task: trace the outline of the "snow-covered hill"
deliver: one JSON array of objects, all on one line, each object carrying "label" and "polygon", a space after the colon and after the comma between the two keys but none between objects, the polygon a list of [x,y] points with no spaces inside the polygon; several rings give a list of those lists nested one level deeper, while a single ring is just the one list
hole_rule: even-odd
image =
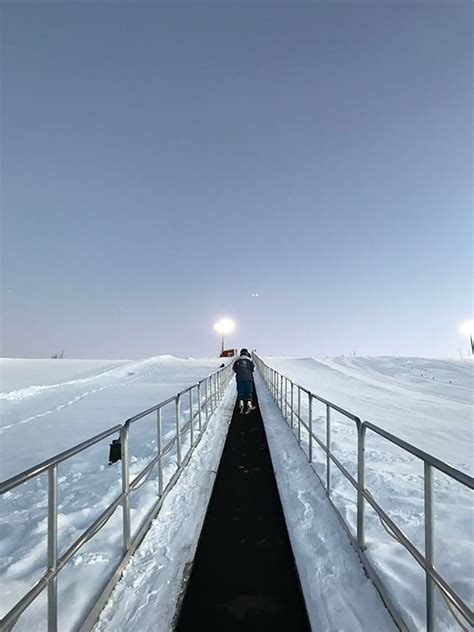
[{"label": "snow-covered hill", "polygon": [[159,356],[142,360],[122,361],[0,359],[0,437],[2,456],[0,467],[0,479],[5,479],[108,428],[124,421],[129,417],[167,398],[201,379],[217,368],[221,362],[217,358],[185,360],[169,356]]},{"label": "snow-covered hill", "polygon": [[[324,359],[266,357],[267,363],[314,393],[383,428],[462,471],[472,475],[474,438],[474,365],[473,361],[389,357]],[[369,431],[366,440],[366,487],[386,512],[408,536],[420,551],[424,552],[424,513],[423,462]],[[474,599],[474,547],[473,536],[474,518],[472,492],[461,484],[434,470],[435,547],[435,566],[472,608]],[[375,513],[368,507],[366,518],[368,548],[367,553],[413,630],[424,630],[424,573],[413,559],[383,528]],[[354,423],[334,410],[331,415],[331,445],[333,453],[353,475],[357,476],[357,437]],[[334,465],[332,471],[332,498],[355,535],[356,529],[356,496],[353,488]],[[438,593],[436,599],[438,626],[442,631],[459,629]],[[325,443],[325,406],[313,402],[314,429]],[[325,455],[320,448],[314,446],[315,469],[325,478]],[[303,416],[307,414],[307,404],[303,397]],[[307,437],[303,434],[303,443],[307,443]]]},{"label": "snow-covered hill", "polygon": [[[1,360],[0,427],[1,479],[7,478],[157,403],[211,373],[222,362],[218,359],[181,360],[167,355],[138,361],[40,360]],[[383,357],[315,360],[310,358],[265,358],[268,363],[315,393],[384,428],[466,472],[472,473],[474,380],[474,363],[468,361]],[[46,566],[46,476],[28,483],[1,498],[0,529],[0,616],[38,580]],[[106,466],[109,439],[59,467],[59,549],[63,551],[120,491],[119,465]],[[415,459],[371,434],[367,441],[367,487],[413,541],[423,551],[423,500],[422,467]],[[443,575],[454,584],[466,601],[472,603],[473,579],[472,529],[473,523],[471,495],[442,476],[435,475],[436,565]],[[70,630],[119,554],[121,543],[121,524],[119,515],[61,571],[59,583],[62,607],[60,614],[61,630]],[[424,582],[421,570],[380,525],[372,511],[367,511],[368,554],[408,617],[414,631],[424,629]],[[336,456],[355,474],[355,433],[352,425],[336,414],[332,418],[332,443]],[[130,445],[132,474],[139,471],[154,450],[155,424],[138,424]],[[352,488],[333,472],[333,499],[355,530],[355,498]],[[156,481],[151,481],[132,497],[132,525],[137,525],[156,496]],[[18,629],[43,630],[47,604],[42,596],[25,614]],[[176,498],[165,513],[165,528],[180,521],[173,509],[180,497],[192,498],[189,490],[176,488]],[[445,631],[457,629],[442,603],[438,604]],[[323,432],[323,410],[315,408],[315,428]],[[174,414],[164,415],[164,432],[172,430]],[[323,474],[323,455],[315,449],[316,468]],[[179,484],[194,486],[197,479],[188,475]],[[158,584],[163,579],[155,568]],[[206,448],[211,456],[212,440]],[[164,559],[172,552],[166,548]]]},{"label": "snow-covered hill", "polygon": [[[218,359],[181,360],[168,355],[137,361],[26,360],[1,359],[0,428],[1,476],[3,480],[125,420],[129,417],[166,399],[215,371],[222,362]],[[42,475],[5,494],[1,499],[0,522],[0,616],[4,615],[43,574],[46,564],[47,500],[47,475]],[[121,491],[120,462],[108,467],[109,437],[59,466],[58,517],[60,554],[65,551]],[[73,629],[120,555],[122,531],[120,515],[117,511],[105,528],[71,560],[59,576],[59,591],[61,596],[60,629],[65,631]],[[134,425],[130,437],[131,477],[135,476],[156,452],[156,417],[148,417]],[[152,479],[131,496],[132,530],[136,530],[147,510],[156,501],[156,479]],[[42,594],[22,616],[16,629],[43,630],[46,616],[46,600]],[[174,407],[163,409],[163,429],[165,440],[168,434],[174,434]]]},{"label": "snow-covered hill", "polygon": [[474,435],[474,362],[467,360],[454,360],[395,357],[365,357],[325,359],[267,357],[266,361],[273,367],[318,395],[335,403],[365,420],[371,421],[422,449],[466,472],[472,473],[474,469],[473,453]]}]

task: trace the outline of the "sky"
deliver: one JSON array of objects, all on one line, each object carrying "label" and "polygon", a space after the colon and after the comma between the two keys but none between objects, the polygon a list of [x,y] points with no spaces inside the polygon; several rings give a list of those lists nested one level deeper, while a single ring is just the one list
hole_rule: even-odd
[{"label": "sky", "polygon": [[473,200],[472,3],[460,1],[312,2],[41,2],[1,3],[1,276],[2,355],[9,357],[48,357],[60,349],[70,358],[139,358],[168,353],[180,356],[212,356],[219,350],[219,339],[211,326],[222,316],[233,316],[238,326],[225,345],[255,348],[263,354],[323,357],[355,352],[359,355],[458,356],[469,347],[458,326],[473,315]]}]

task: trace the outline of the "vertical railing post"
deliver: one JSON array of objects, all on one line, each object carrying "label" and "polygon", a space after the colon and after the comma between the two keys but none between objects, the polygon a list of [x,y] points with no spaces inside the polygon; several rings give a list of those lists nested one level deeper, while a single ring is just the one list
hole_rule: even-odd
[{"label": "vertical railing post", "polygon": [[301,389],[298,385],[298,444],[301,445]]},{"label": "vertical railing post", "polygon": [[198,387],[197,385],[198,391],[198,396],[197,394],[198,400],[198,425],[199,433],[203,432],[202,431],[202,404],[201,397],[202,399],[201,389],[201,382],[198,382]]},{"label": "vertical railing post", "polygon": [[158,496],[161,497],[163,493],[163,475],[162,452],[162,420],[161,407],[157,411],[157,438],[158,460],[157,464],[158,466]]},{"label": "vertical railing post", "polygon": [[120,430],[121,456],[122,474],[122,491],[125,495],[122,503],[123,525],[123,550],[125,554],[130,549],[131,543],[130,500],[129,471],[129,424],[125,423]]},{"label": "vertical railing post", "polygon": [[208,382],[207,377],[204,381],[205,391],[205,396],[204,394],[205,402],[205,413],[206,425],[207,423],[209,418],[208,403]]},{"label": "vertical railing post", "polygon": [[190,429],[191,449],[192,449],[194,445],[194,432],[193,405],[193,389],[191,388],[189,392],[190,420]]},{"label": "vertical railing post", "polygon": [[181,444],[180,425],[181,407],[180,396],[179,393],[176,397],[176,436],[177,458],[177,465],[179,469],[181,466]]},{"label": "vertical railing post", "polygon": [[285,376],[285,419],[287,422],[288,424],[288,380]]},{"label": "vertical railing post", "polygon": [[290,426],[292,430],[293,428],[294,414],[294,383],[295,382],[291,381],[291,392],[290,399],[291,405],[290,422]]},{"label": "vertical railing post", "polygon": [[312,402],[312,395],[308,391],[308,416],[309,438],[309,448],[308,459],[310,463],[312,463],[313,457],[313,425]]},{"label": "vertical railing post", "polygon": [[280,375],[280,394],[279,392],[280,398],[280,409],[282,412],[283,414],[283,375]]},{"label": "vertical railing post", "polygon": [[330,424],[331,418],[329,405],[326,405],[326,468],[326,492],[327,496],[330,496],[331,482],[331,477],[330,473],[331,463],[330,453],[331,445],[331,429]]},{"label": "vertical railing post", "polygon": [[[57,568],[57,549],[58,527],[57,517],[58,501],[58,492],[57,488],[58,474],[57,464],[48,469],[48,543],[47,547],[48,563],[48,569],[55,572]],[[56,632],[58,615],[57,610],[57,578],[56,576],[48,582],[48,632]]]},{"label": "vertical railing post", "polygon": [[365,550],[365,500],[363,494],[365,487],[365,445],[366,429],[365,425],[359,422],[358,427],[358,477],[357,500],[357,545],[360,550]]},{"label": "vertical railing post", "polygon": [[214,409],[214,402],[213,398],[214,398],[213,377],[211,374],[209,377],[209,395],[210,409],[210,413],[212,416]]},{"label": "vertical railing post", "polygon": [[[424,509],[425,531],[425,555],[426,565],[428,569],[433,569],[434,555],[434,544],[433,540],[434,532],[433,484],[433,470],[431,465],[425,461],[424,464]],[[429,574],[425,569],[426,585],[426,628],[427,632],[434,632],[435,628],[434,606],[435,604],[435,583]]]}]

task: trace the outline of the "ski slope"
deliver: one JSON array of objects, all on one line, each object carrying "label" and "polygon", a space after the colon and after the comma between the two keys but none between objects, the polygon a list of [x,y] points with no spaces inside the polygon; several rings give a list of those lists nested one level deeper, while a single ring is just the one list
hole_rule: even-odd
[{"label": "ski slope", "polygon": [[[218,359],[181,360],[168,355],[136,361],[39,360],[0,359],[1,376],[0,415],[1,480],[5,479],[78,443],[177,393],[215,370],[222,362]],[[0,617],[40,578],[46,567],[47,497],[47,476],[43,475],[5,494],[1,499],[0,528]],[[121,491],[120,462],[108,467],[109,438],[59,466],[58,476],[59,488],[59,552],[63,552]],[[80,617],[87,609],[120,552],[122,527],[118,511],[106,527],[72,559],[61,573],[58,582],[61,607],[59,617],[61,631],[72,630]],[[156,449],[156,425],[153,418],[134,425],[130,436],[130,461],[132,478],[144,467]],[[136,530],[147,510],[156,499],[156,481],[151,480],[132,495],[132,530]],[[33,632],[43,630],[46,616],[46,599],[40,596],[20,619],[15,629]],[[174,410],[163,409],[163,439],[174,432]]]},{"label": "ski slope", "polygon": [[[474,363],[470,361],[388,357],[327,359],[266,357],[268,364],[308,389],[365,420],[371,421],[440,459],[471,475],[473,470]],[[381,506],[420,550],[424,551],[423,493],[423,464],[419,460],[373,433],[368,432],[366,447],[366,486]],[[471,607],[474,601],[474,561],[473,538],[474,521],[472,491],[434,471],[435,531],[435,566]],[[411,630],[425,630],[424,573],[404,549],[384,531],[375,513],[368,507],[366,518],[369,557],[390,590],[394,602],[405,612]],[[354,423],[333,410],[331,417],[332,431],[331,444],[334,454],[352,474],[356,476],[357,437]],[[355,535],[356,529],[356,497],[353,489],[334,466],[332,472],[332,497]],[[459,630],[438,593],[436,599],[437,619],[442,630]],[[325,406],[313,404],[314,427],[325,443]],[[315,468],[321,476],[325,477],[325,455],[319,447],[314,447]],[[303,416],[307,414],[307,403],[302,401]]]},{"label": "ski slope", "polygon": [[273,367],[318,395],[335,403],[365,420],[371,421],[422,449],[462,470],[472,474],[474,467],[472,453],[474,433],[474,365],[473,361],[391,357],[355,358],[340,358],[321,360],[309,358],[269,358],[265,360]]},{"label": "ski slope", "polygon": [[[211,373],[222,362],[218,359],[185,360],[164,356],[137,361],[1,360],[0,429],[2,480],[157,403]],[[267,362],[312,391],[385,428],[464,471],[472,472],[473,405],[473,364],[469,362],[410,358],[339,358],[323,360],[266,357]],[[327,503],[317,480],[284,423],[259,383],[262,410],[273,434],[273,453],[282,455],[274,464],[280,485],[290,490],[283,503],[308,606],[318,630],[352,632],[393,629]],[[162,512],[116,589],[97,627],[101,632],[124,629],[169,631],[186,564],[192,558],[222,445],[234,395],[233,386],[210,427],[213,433],[201,442],[188,468],[163,505]],[[46,476],[4,495],[0,516],[0,610],[2,615],[36,581],[46,567]],[[59,467],[59,547],[62,552],[117,494],[120,488],[120,464],[107,466],[108,440]],[[370,435],[367,444],[367,483],[374,496],[422,551],[424,546],[422,469],[414,458]],[[436,525],[436,565],[443,575],[453,583],[467,602],[473,604],[472,497],[441,477],[435,477]],[[59,576],[60,631],[71,631],[89,605],[107,570],[117,557],[121,544],[121,523],[119,515],[72,559]],[[424,630],[424,576],[396,542],[387,535],[371,511],[367,511],[368,554],[406,616],[411,630]],[[354,474],[355,432],[345,421],[334,414],[332,442],[336,455]],[[154,449],[155,428],[138,424],[130,443],[132,476],[142,468]],[[355,499],[351,489],[334,473],[334,500],[355,530]],[[156,495],[156,482],[150,480],[132,499],[132,528],[136,528]],[[39,597],[15,629],[33,632],[45,629],[46,600]],[[441,601],[437,603],[440,629],[449,631],[458,629]],[[322,455],[315,449],[315,468],[323,475]],[[171,430],[175,417],[164,415],[164,431]]]},{"label": "ski slope", "polygon": [[133,361],[45,360],[0,359],[0,436],[2,455],[0,467],[0,479],[5,479],[104,430],[124,421],[129,417],[173,395],[214,371],[222,363],[217,359],[182,360],[168,355]]}]

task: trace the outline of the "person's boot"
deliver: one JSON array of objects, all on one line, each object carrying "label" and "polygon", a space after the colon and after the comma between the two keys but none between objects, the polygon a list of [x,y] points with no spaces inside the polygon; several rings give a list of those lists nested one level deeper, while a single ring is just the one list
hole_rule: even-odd
[{"label": "person's boot", "polygon": [[248,400],[247,403],[247,408],[246,412],[248,413],[255,409],[255,407],[253,405],[252,400]]},{"label": "person's boot", "polygon": [[240,400],[239,401],[239,412],[242,414],[244,411],[244,400],[242,399]]}]

